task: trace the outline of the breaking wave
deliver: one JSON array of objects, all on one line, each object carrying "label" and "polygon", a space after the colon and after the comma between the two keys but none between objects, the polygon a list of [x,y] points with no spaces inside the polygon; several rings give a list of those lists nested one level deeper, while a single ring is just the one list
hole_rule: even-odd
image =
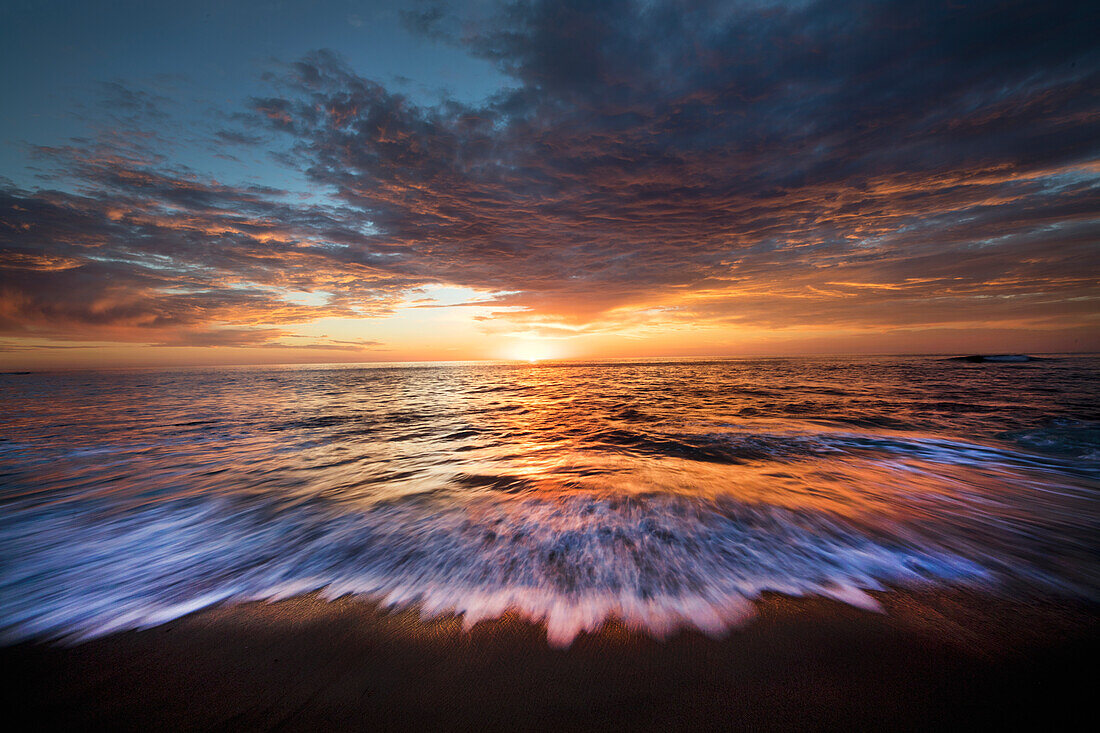
[{"label": "breaking wave", "polygon": [[[322,501],[276,502],[269,497],[207,496],[156,501],[120,509],[82,500],[12,508],[0,527],[2,552],[0,621],[9,640],[40,636],[84,636],[156,624],[218,601],[273,598],[320,589],[329,597],[362,593],[390,605],[418,605],[424,614],[457,612],[469,625],[511,609],[545,623],[551,643],[564,644],[613,615],[658,637],[684,625],[717,634],[751,615],[753,599],[765,591],[825,595],[868,608],[878,605],[865,591],[916,583],[995,585],[1020,581],[1076,593],[1091,593],[1096,583],[1082,545],[1076,573],[1064,571],[1075,551],[1064,524],[1076,522],[1079,537],[1087,538],[1096,525],[1072,516],[1074,503],[1092,500],[1078,490],[1020,470],[1045,459],[966,442],[856,434],[820,435],[729,435],[725,443],[779,456],[830,457],[810,469],[857,472],[833,476],[855,504],[874,496],[897,510],[844,516],[825,508],[783,506],[724,495],[706,497],[659,489],[626,493],[602,489],[545,491],[508,477],[455,477],[456,489],[426,492],[352,509]],[[986,473],[967,488],[965,474],[939,472],[901,491],[881,479],[900,471],[927,473],[936,466],[981,466]],[[836,453],[863,455],[854,465],[835,462]],[[1053,529],[1060,533],[1062,547],[1043,540]],[[997,466],[1004,473],[991,485],[989,471]]]}]

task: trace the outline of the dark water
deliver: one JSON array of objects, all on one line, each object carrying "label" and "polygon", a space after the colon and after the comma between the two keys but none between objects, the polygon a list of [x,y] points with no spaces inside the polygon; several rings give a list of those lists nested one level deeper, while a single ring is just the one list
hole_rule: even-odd
[{"label": "dark water", "polygon": [[547,622],[551,640],[561,644],[613,614],[658,635],[685,624],[717,632],[744,617],[761,591],[823,594],[874,606],[863,590],[918,584],[979,586],[998,593],[1097,596],[1100,465],[1100,357],[1070,357],[1020,364],[969,364],[924,357],[503,365],[242,368],[0,375],[0,627],[7,639],[85,635],[156,623],[217,601],[276,597],[320,588],[330,595],[365,594],[395,604],[419,603],[426,613],[456,610],[470,622],[513,608]]}]

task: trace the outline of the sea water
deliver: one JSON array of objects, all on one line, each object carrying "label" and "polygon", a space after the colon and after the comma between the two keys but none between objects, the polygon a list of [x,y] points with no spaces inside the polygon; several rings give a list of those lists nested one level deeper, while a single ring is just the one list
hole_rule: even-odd
[{"label": "sea water", "polygon": [[564,644],[612,616],[658,637],[685,625],[718,634],[747,617],[761,592],[825,595],[874,609],[869,591],[909,587],[975,587],[994,593],[1097,597],[1100,464],[1100,357],[1064,355],[1033,362],[970,363],[925,356],[510,364],[473,363],[204,368],[0,374],[0,631],[7,642],[33,638],[71,639],[156,624],[214,603],[276,598],[317,590],[331,597],[353,594],[427,613],[459,613],[468,624],[512,610],[545,623],[551,643]]}]

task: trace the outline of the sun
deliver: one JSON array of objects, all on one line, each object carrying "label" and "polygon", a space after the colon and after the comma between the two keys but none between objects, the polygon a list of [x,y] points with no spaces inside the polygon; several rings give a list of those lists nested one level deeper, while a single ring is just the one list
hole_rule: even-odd
[{"label": "sun", "polygon": [[511,360],[533,363],[549,359],[553,359],[559,356],[556,344],[545,340],[523,339],[512,344],[506,349],[507,358]]}]

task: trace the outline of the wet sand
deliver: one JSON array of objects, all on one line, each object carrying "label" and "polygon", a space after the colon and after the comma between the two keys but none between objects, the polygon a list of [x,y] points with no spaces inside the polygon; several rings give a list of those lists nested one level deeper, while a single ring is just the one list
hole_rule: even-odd
[{"label": "wet sand", "polygon": [[424,621],[413,611],[387,612],[368,602],[347,598],[328,603],[316,596],[208,609],[152,629],[120,633],[75,645],[23,644],[0,649],[0,663],[8,672],[9,710],[27,711],[36,728],[343,730],[537,730],[922,729],[983,723],[1048,728],[1066,712],[1091,710],[1091,684],[1080,676],[1093,667],[1098,647],[1096,606],[1060,601],[1007,601],[967,592],[929,593],[876,593],[887,613],[873,613],[821,598],[764,597],[758,604],[758,616],[720,640],[684,630],[661,642],[609,621],[599,633],[582,635],[567,649],[551,649],[540,626],[510,615],[463,631],[461,619],[445,617]]}]

